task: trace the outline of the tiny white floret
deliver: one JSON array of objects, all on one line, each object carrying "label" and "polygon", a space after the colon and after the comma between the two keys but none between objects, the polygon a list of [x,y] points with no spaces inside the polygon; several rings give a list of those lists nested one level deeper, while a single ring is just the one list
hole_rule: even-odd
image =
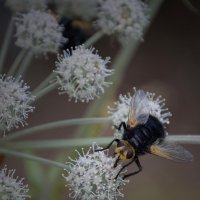
[{"label": "tiny white floret", "polygon": [[15,44],[20,47],[23,48],[32,50],[34,54],[38,55],[42,54],[46,55],[48,53],[57,53],[59,49],[59,47],[67,40],[63,37],[62,33],[63,31],[63,27],[59,25],[58,21],[57,20],[54,15],[53,15],[49,12],[37,10],[31,10],[27,13],[20,13],[16,18],[15,16],[16,31],[16,35],[15,33],[16,40]]},{"label": "tiny white floret", "polygon": [[108,151],[103,151],[95,152],[95,149],[100,149],[99,145],[93,145],[85,154],[83,150],[81,154],[77,151],[79,158],[74,160],[74,159],[69,158],[71,161],[66,163],[66,167],[67,175],[63,175],[66,181],[70,191],[70,197],[75,199],[88,200],[95,200],[93,199],[102,200],[113,200],[118,198],[116,197],[122,197],[124,196],[121,191],[123,186],[130,181],[122,179],[122,175],[127,171],[125,170],[119,175],[117,179],[115,178],[122,166],[118,165],[115,169],[113,166],[115,162],[116,158],[108,156]]},{"label": "tiny white floret", "polygon": [[149,16],[148,12],[149,10],[148,6],[144,1],[138,0],[98,0],[100,5],[97,22],[96,23],[99,28],[107,34],[109,35],[114,34],[122,41],[131,39],[142,40],[143,38],[143,34],[145,26],[149,23]]},{"label": "tiny white floret", "polygon": [[18,128],[20,125],[23,126],[27,124],[25,120],[28,118],[28,114],[34,110],[34,107],[30,105],[34,99],[34,98],[29,90],[29,86],[26,85],[23,80],[19,79],[20,78],[16,79],[10,76],[0,75],[0,130],[7,131],[8,131],[15,127]]},{"label": "tiny white floret", "polygon": [[0,169],[0,199],[3,200],[25,200],[30,198],[29,194],[28,196],[28,190],[29,192],[28,186],[23,184],[23,178],[20,179],[19,177],[14,177],[15,171],[16,170],[8,170],[6,166],[2,169]]}]

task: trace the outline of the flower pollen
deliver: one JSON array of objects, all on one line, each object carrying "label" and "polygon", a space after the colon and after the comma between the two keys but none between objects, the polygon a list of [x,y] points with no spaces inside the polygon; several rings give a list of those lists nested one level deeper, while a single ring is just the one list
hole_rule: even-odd
[{"label": "flower pollen", "polygon": [[24,185],[23,182],[24,179],[19,179],[19,177],[14,178],[15,170],[8,170],[6,166],[2,169],[0,169],[0,199],[3,200],[24,200],[31,197],[27,194],[29,190],[27,185]]},{"label": "flower pollen", "polygon": [[16,45],[22,48],[29,49],[33,51],[36,55],[44,54],[45,55],[48,53],[56,53],[60,49],[59,48],[66,40],[62,35],[63,27],[59,25],[57,19],[49,12],[37,10],[32,10],[27,13],[21,13],[15,18],[16,30],[16,35],[15,33],[16,41]]},{"label": "flower pollen", "polygon": [[28,90],[29,86],[26,85],[23,80],[18,79],[14,79],[14,78],[10,76],[0,75],[0,130],[4,131],[8,130],[8,131],[14,127],[18,128],[20,124],[21,125],[23,126],[28,124],[24,120],[28,118],[28,113],[33,112],[34,108],[30,104],[34,99],[34,98]]},{"label": "flower pollen", "polygon": [[[129,180],[123,180],[121,175],[116,179],[114,179],[121,168],[121,165],[119,165],[115,168],[113,168],[114,163],[116,159],[108,156],[108,151],[95,152],[95,148],[96,149],[102,148],[97,145],[93,145],[85,154],[82,148],[82,154],[77,151],[79,158],[75,160],[69,158],[71,162],[66,163],[67,166],[65,170],[67,171],[67,176],[63,175],[71,192],[69,196],[74,199],[91,200],[95,199],[102,200],[111,200],[115,199],[120,196],[123,197],[123,193],[121,192],[122,186],[126,184]],[[123,174],[127,171],[123,171],[122,174]]]},{"label": "flower pollen", "polygon": [[148,6],[145,2],[138,0],[99,0],[100,6],[97,22],[97,26],[103,30],[107,35],[116,34],[121,41],[128,40],[131,38],[138,40],[142,40],[143,39],[143,35],[144,27],[149,23]]},{"label": "flower pollen", "polygon": [[77,101],[86,102],[92,100],[97,97],[102,93],[104,93],[104,87],[108,87],[111,83],[105,81],[105,78],[109,76],[113,73],[113,70],[107,69],[106,66],[109,62],[110,58],[103,59],[96,53],[94,48],[88,49],[82,45],[70,50],[64,51],[63,54],[58,56],[58,60],[56,63],[56,70],[53,72],[57,73],[57,79],[61,86],[59,89],[62,91],[59,93],[68,93],[70,101],[73,97],[77,103]]}]

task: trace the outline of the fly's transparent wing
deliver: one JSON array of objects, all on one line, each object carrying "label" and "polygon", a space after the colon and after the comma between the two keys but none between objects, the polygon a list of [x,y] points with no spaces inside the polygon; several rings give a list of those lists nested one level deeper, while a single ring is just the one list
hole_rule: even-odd
[{"label": "fly's transparent wing", "polygon": [[193,160],[193,156],[190,152],[180,145],[173,143],[164,141],[159,144],[154,144],[151,146],[150,147],[150,153],[151,153],[158,156],[168,159],[176,161],[191,161]]},{"label": "fly's transparent wing", "polygon": [[145,124],[147,121],[149,117],[150,112],[150,108],[148,100],[144,91],[142,90],[137,90],[133,96],[131,100],[128,116],[128,124],[130,127],[134,127],[138,124]]}]

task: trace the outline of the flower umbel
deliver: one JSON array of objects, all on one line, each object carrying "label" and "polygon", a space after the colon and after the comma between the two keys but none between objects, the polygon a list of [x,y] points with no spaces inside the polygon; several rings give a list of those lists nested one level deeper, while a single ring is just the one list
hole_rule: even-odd
[{"label": "flower umbel", "polygon": [[14,176],[15,170],[8,170],[6,166],[2,169],[0,169],[0,199],[3,200],[24,200],[31,197],[27,194],[28,192],[28,186],[23,184],[23,178],[21,179],[19,179],[19,177],[14,178]]},{"label": "flower umbel", "polygon": [[[130,104],[132,97],[129,92],[127,95],[121,95],[119,96],[119,100],[116,102],[114,102],[114,107],[108,107],[108,114],[110,114],[114,125],[119,126],[121,122],[127,122],[128,120],[128,115]],[[150,114],[155,117],[158,118],[163,125],[168,124],[169,124],[169,117],[173,115],[168,111],[168,108],[165,108],[165,99],[164,99],[160,96],[156,97],[155,94],[155,93],[146,92],[146,97],[147,97],[150,110]],[[122,135],[123,134],[118,132],[114,134],[116,138],[121,138]],[[134,88],[135,93],[136,92],[136,88]]]},{"label": "flower umbel", "polygon": [[34,98],[28,90],[29,88],[24,82],[23,80],[18,79],[14,79],[14,78],[10,76],[0,75],[0,130],[4,131],[8,130],[8,131],[14,127],[18,128],[19,124],[23,126],[26,125],[25,119],[27,119],[30,112],[33,112],[34,106],[33,108],[30,104],[34,99]]},{"label": "flower umbel", "polygon": [[57,52],[59,48],[66,40],[62,35],[63,27],[61,27],[58,23],[57,19],[51,14],[49,12],[36,10],[32,10],[27,13],[23,13],[19,14],[18,15],[15,19],[16,23],[16,35],[15,33],[16,41],[16,45],[23,48],[27,49],[31,49],[36,55],[50,53],[57,53]]},{"label": "flower umbel", "polygon": [[[95,152],[95,149],[99,149],[100,147],[96,145],[93,145],[86,154],[82,149],[82,155],[77,151],[79,158],[75,160],[70,158],[71,162],[66,162],[67,168],[65,169],[67,172],[67,176],[63,175],[66,180],[70,190],[71,190],[70,197],[75,199],[90,200],[96,199],[103,200],[111,200],[123,195],[121,192],[121,187],[127,183],[127,180],[123,180],[121,175],[115,180],[116,175],[121,168],[120,164],[116,168],[112,168],[116,159],[108,156],[108,151],[99,152]],[[122,174],[126,173],[124,171]]]},{"label": "flower umbel", "polygon": [[114,125],[119,126],[123,121],[126,122],[127,122],[128,118],[129,106],[130,106],[131,98],[132,98],[129,92],[127,95],[124,95],[120,94],[119,96],[119,100],[116,102],[114,102],[114,107],[112,107],[108,106],[108,114],[110,114],[112,118],[113,122]]},{"label": "flower umbel", "polygon": [[170,123],[169,118],[170,117],[172,116],[171,112],[168,111],[168,108],[164,108],[165,106],[165,99],[160,95],[156,97],[155,93],[146,92],[146,95],[149,101],[150,109],[151,107],[150,114],[153,116],[157,117],[163,125],[164,124],[168,124]]},{"label": "flower umbel", "polygon": [[57,79],[61,86],[59,89],[63,92],[60,93],[67,93],[70,99],[74,97],[76,102],[78,101],[87,102],[94,99],[94,98],[99,96],[100,94],[104,92],[104,88],[110,85],[111,83],[105,81],[105,78],[111,75],[113,71],[106,68],[110,58],[103,59],[96,53],[94,48],[87,49],[83,46],[78,46],[73,49],[64,51],[62,55],[58,56],[58,62],[56,62],[56,68],[55,73],[57,73]]},{"label": "flower umbel", "polygon": [[149,23],[148,8],[147,4],[142,1],[138,0],[99,0],[100,4],[100,10],[98,16],[97,22],[97,26],[102,29],[105,33],[110,35],[112,34],[116,34],[119,38],[120,39],[124,39],[126,40],[132,38],[142,40],[143,36],[143,30],[145,26]]}]

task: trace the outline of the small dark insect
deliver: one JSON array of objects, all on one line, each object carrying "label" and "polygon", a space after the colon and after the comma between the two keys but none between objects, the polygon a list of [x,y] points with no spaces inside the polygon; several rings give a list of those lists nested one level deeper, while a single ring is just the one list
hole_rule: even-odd
[{"label": "small dark insect", "polygon": [[69,19],[65,17],[64,17],[60,20],[60,24],[62,24],[64,28],[63,32],[63,36],[69,40],[62,46],[62,49],[69,49],[69,48],[77,46],[83,44],[87,39],[89,37],[88,32],[90,31],[91,27],[90,23],[89,22],[77,19]]},{"label": "small dark insect", "polygon": [[124,121],[116,128],[120,131],[123,126],[124,131],[122,139],[123,140],[115,139],[105,148],[101,149],[97,149],[96,151],[103,151],[110,148],[113,143],[116,142],[117,146],[115,149],[115,154],[117,155],[117,159],[114,165],[115,168],[120,160],[131,160],[122,167],[115,178],[116,179],[123,170],[125,168],[134,162],[137,164],[138,170],[134,172],[124,175],[123,179],[136,174],[142,171],[142,167],[139,160],[139,156],[143,155],[147,153],[153,154],[167,159],[178,161],[191,161],[193,158],[192,154],[181,146],[171,142],[165,141],[166,134],[163,127],[162,123],[155,117],[150,114],[150,109],[147,97],[143,90],[137,90],[133,96],[131,101],[128,116],[128,120],[127,125]]}]

